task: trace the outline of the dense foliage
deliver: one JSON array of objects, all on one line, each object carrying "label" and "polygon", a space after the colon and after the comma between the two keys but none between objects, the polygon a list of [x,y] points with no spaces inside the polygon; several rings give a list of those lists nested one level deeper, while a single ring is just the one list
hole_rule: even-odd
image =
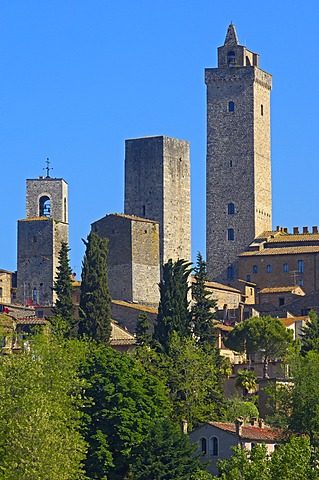
[{"label": "dense foliage", "polygon": [[191,330],[190,326],[191,320],[191,314],[189,308],[189,303],[188,296],[189,288],[188,280],[190,273],[190,263],[180,260],[174,262],[170,259],[163,267],[163,278],[159,285],[160,291],[160,300],[157,319],[155,325],[153,338],[157,345],[158,349],[167,353],[168,352],[173,333],[174,331],[181,338],[188,338],[191,334]]},{"label": "dense foliage", "polygon": [[108,342],[110,338],[111,330],[111,320],[110,297],[108,285],[107,262],[107,239],[99,237],[95,232],[91,232],[88,236],[87,241],[83,241],[87,247],[83,261],[81,292],[79,314],[80,314],[79,331],[79,335],[84,335],[94,340],[99,343]]},{"label": "dense foliage", "polygon": [[53,311],[55,315],[51,321],[53,327],[62,332],[67,336],[74,333],[75,321],[75,308],[71,298],[72,286],[72,271],[69,264],[69,258],[68,254],[69,250],[67,243],[62,242],[58,258],[59,262],[57,269],[57,275],[54,284],[54,290],[56,293],[57,297]]}]

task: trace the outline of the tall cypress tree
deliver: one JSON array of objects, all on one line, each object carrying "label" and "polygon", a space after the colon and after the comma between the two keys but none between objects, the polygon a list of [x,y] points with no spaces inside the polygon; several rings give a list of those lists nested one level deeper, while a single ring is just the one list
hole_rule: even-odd
[{"label": "tall cypress tree", "polygon": [[188,294],[189,288],[188,280],[191,269],[189,268],[191,264],[182,259],[175,262],[170,259],[163,267],[163,280],[159,283],[160,293],[160,300],[158,314],[154,329],[153,340],[167,353],[174,330],[180,338],[188,337],[191,333],[190,329],[191,315],[189,308]]},{"label": "tall cypress tree", "polygon": [[95,232],[91,232],[88,236],[87,241],[83,240],[86,246],[86,252],[83,260],[81,293],[79,315],[80,313],[79,332],[80,335],[86,335],[100,343],[108,342],[111,334],[111,313],[110,304],[111,298],[109,293],[107,267],[108,240],[104,238],[100,238]]},{"label": "tall cypress tree", "polygon": [[58,258],[59,262],[57,269],[57,275],[55,280],[53,289],[57,295],[57,299],[53,311],[56,317],[52,322],[53,326],[64,324],[64,333],[69,336],[75,324],[75,308],[71,298],[72,286],[72,271],[69,264],[69,258],[68,253],[70,250],[66,242],[62,242]]},{"label": "tall cypress tree", "polygon": [[193,333],[201,344],[216,346],[217,335],[212,321],[215,319],[215,314],[214,310],[216,306],[216,300],[209,298],[210,293],[205,286],[205,282],[208,281],[206,264],[200,252],[198,252],[196,266],[194,269],[195,274],[194,277],[194,282],[192,285],[192,297],[195,303],[192,308],[193,322],[194,326]]}]

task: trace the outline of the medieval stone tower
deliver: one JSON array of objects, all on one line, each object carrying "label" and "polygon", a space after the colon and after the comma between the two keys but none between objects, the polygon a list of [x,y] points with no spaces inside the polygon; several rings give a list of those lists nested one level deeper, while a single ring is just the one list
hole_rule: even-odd
[{"label": "medieval stone tower", "polygon": [[207,154],[206,229],[207,263],[209,276],[223,282],[229,282],[237,276],[236,257],[261,233],[266,230],[271,230],[272,222],[270,145],[270,94],[272,82],[272,76],[259,68],[259,56],[239,44],[234,25],[231,24],[228,29],[224,45],[218,48],[218,68],[205,69],[205,82],[207,86]]},{"label": "medieval stone tower", "polygon": [[167,262],[170,258],[174,260],[181,259],[190,260],[191,253],[190,202],[190,167],[189,142],[164,136],[153,136],[126,140],[125,157],[125,193],[124,214],[150,219],[159,223],[160,233],[160,261],[161,265]]},{"label": "medieval stone tower", "polygon": [[26,219],[18,221],[18,249],[17,272],[17,300],[21,303],[29,305],[35,304],[52,305],[55,300],[55,295],[52,289],[56,274],[56,270],[58,263],[58,256],[62,241],[68,242],[68,185],[62,178],[47,178],[28,179],[26,183]]}]

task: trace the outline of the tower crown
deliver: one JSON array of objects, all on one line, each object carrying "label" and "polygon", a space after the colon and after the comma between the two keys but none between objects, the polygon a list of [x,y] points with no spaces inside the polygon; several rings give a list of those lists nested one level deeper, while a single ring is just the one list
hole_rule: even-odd
[{"label": "tower crown", "polygon": [[224,45],[218,48],[218,68],[230,67],[234,67],[253,66],[258,67],[259,61],[259,55],[248,50],[246,47],[239,44],[235,26],[231,23],[228,27],[225,39]]},{"label": "tower crown", "polygon": [[238,45],[238,39],[236,31],[235,26],[231,23],[228,28],[224,44],[224,46],[231,46]]}]

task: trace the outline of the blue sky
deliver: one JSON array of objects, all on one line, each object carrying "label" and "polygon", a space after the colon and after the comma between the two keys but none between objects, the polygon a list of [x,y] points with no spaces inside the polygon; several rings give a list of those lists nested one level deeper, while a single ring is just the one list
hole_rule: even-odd
[{"label": "blue sky", "polygon": [[310,226],[319,224],[318,161],[319,153],[318,141],[319,107],[318,84],[319,74],[317,21],[319,10],[316,0],[258,2],[254,1],[174,0],[149,1],[145,0],[3,0],[0,4],[0,113],[1,210],[0,245],[0,269],[16,270],[16,238],[17,220],[25,217],[25,179],[44,175],[45,160],[49,156],[53,169],[51,176],[62,177],[69,183],[69,205],[71,265],[79,275],[84,250],[81,239],[89,233],[91,223],[109,213],[123,212],[124,139],[150,135],[165,135],[190,141],[192,178],[192,249],[194,260],[199,249],[205,257],[205,189],[206,111],[204,67],[216,67],[216,48],[223,44],[228,25],[231,21],[235,24],[240,43],[260,54],[260,67],[273,75],[272,121],[273,226]]}]

